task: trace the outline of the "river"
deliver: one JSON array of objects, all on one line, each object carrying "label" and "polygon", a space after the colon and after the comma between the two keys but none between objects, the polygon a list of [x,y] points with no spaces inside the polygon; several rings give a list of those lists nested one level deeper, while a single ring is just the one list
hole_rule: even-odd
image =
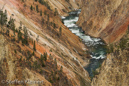
[{"label": "river", "polygon": [[88,52],[92,58],[91,57],[90,62],[88,66],[84,67],[88,72],[90,76],[91,77],[93,77],[94,76],[93,71],[95,71],[99,66],[100,68],[100,66],[105,58],[106,58],[106,50],[105,46],[106,46],[104,42],[99,38],[95,38],[88,35],[85,35],[81,28],[76,25],[77,20],[78,22],[80,11],[81,13],[81,9],[74,11],[69,13],[69,16],[65,17],[62,17],[63,22],[65,26],[67,26],[71,32],[81,38],[83,42],[87,46],[88,50]]}]

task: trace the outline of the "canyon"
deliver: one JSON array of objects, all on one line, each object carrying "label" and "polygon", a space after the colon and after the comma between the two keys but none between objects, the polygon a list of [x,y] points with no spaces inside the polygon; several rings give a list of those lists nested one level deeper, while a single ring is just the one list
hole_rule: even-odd
[{"label": "canyon", "polygon": [[[4,25],[0,25],[0,70],[1,68],[0,75],[1,75],[0,80],[0,86],[7,85],[8,79],[13,83],[8,85],[13,85],[11,84],[23,86],[23,85],[32,86],[128,86],[129,84],[129,64],[128,60],[129,44],[128,28],[129,22],[129,0],[0,0],[0,14],[7,11],[7,21],[14,19],[15,28],[11,29],[10,22]],[[86,41],[91,40],[97,43],[97,42],[101,44],[99,37],[100,38],[105,41],[107,50],[104,51],[104,47],[102,53],[104,56],[103,52],[107,52],[107,56],[102,63],[96,70],[92,71],[94,73],[94,77],[90,77],[86,69],[84,68],[90,64],[90,60],[94,56],[87,53],[89,48],[91,48]],[[70,23],[67,19],[70,11],[74,12],[81,9],[81,13],[79,10],[79,20],[75,18],[72,22],[71,16],[70,16],[71,20]],[[43,81],[43,83],[37,84],[29,84],[24,82],[25,80],[38,81],[36,80]],[[25,29],[28,33],[28,44],[24,44],[25,38]],[[75,25],[77,29],[77,31],[74,30],[70,30],[71,23]],[[76,32],[82,27],[83,34]],[[23,83],[18,84],[15,80],[23,81]],[[19,41],[19,33],[22,33],[21,39],[23,39]],[[85,36],[84,34],[89,35],[91,36]],[[97,46],[91,45],[95,47]],[[101,59],[103,57],[97,59]],[[96,37],[98,38],[91,38]]]},{"label": "canyon", "polygon": [[82,1],[80,0],[47,0],[50,4],[53,10],[54,9],[56,8],[61,16],[67,16],[68,14],[68,12],[79,9],[79,7],[80,9],[82,5]]},{"label": "canyon", "polygon": [[[1,85],[7,84],[7,82],[2,83],[2,79],[7,80],[13,81],[17,79],[19,80],[23,80],[23,81],[28,79],[33,81],[36,80],[42,80],[44,81],[43,86],[52,86],[50,85],[59,86],[76,86],[85,85],[89,86],[91,81],[87,72],[83,67],[83,66],[88,64],[88,59],[86,58],[91,57],[85,53],[86,49],[86,46],[81,42],[80,38],[73,34],[69,30],[62,22],[60,16],[54,14],[55,10],[51,10],[56,8],[52,7],[52,5],[50,10],[47,6],[49,5],[43,5],[38,2],[39,1],[31,0],[0,0],[0,9],[4,10],[3,11],[7,10],[7,17],[9,22],[12,19],[14,19],[16,32],[13,32],[13,29],[10,29],[11,25],[9,28],[5,26],[1,26],[0,30],[4,29],[1,33],[4,35],[1,35],[1,40],[6,40],[1,44],[1,48],[3,48],[6,46],[3,44],[7,44],[7,50],[4,51],[0,54],[4,59],[1,60],[1,65],[6,64],[6,67],[2,66],[1,69],[2,73],[6,73],[4,74],[5,75],[1,74],[5,78],[1,78]],[[22,35],[26,27],[28,34],[28,45],[24,45],[22,40],[19,43],[17,36],[19,36],[18,34],[19,28],[23,28],[21,30]],[[43,54],[44,57],[46,52],[47,54],[47,60],[42,62],[39,62]],[[33,51],[33,47],[34,47],[33,43],[34,43],[36,47],[36,51]],[[8,30],[9,30],[9,35],[5,35]],[[38,86],[41,84],[34,84],[34,86]],[[60,33],[60,27],[62,30],[61,36]],[[19,85],[24,84],[28,85],[29,84],[23,83]],[[33,9],[31,11],[31,5]],[[6,75],[12,75],[8,77]],[[6,68],[8,70],[3,70]],[[19,83],[15,83],[13,84],[17,84]]]},{"label": "canyon", "polygon": [[77,23],[78,25],[82,27],[82,28],[85,32],[85,33],[95,37],[101,37],[105,42],[109,44],[110,43],[115,42],[120,40],[125,33],[127,29],[129,22],[129,8],[128,10],[129,5],[129,1],[127,0],[96,0],[97,1],[91,0],[81,0],[84,2],[82,2],[83,4],[82,11],[80,15],[79,20]]},{"label": "canyon", "polygon": [[95,74],[96,74],[91,83],[91,86],[128,86],[129,84],[128,75],[129,77],[128,68],[129,70],[128,61],[128,53],[129,53],[128,49],[129,45],[128,47],[129,39],[128,41],[129,15],[129,1],[127,0],[82,0],[83,2],[81,14],[79,16],[79,20],[77,23],[85,32],[85,34],[88,34],[94,37],[99,37],[103,39],[106,42],[110,52],[107,55],[107,56],[106,60],[102,63],[101,67],[96,70]]},{"label": "canyon", "polygon": [[[113,44],[113,51],[109,54],[107,56],[106,60],[102,63],[101,67],[97,70],[99,74],[94,77],[92,81],[91,86],[127,86],[129,85],[129,81],[128,79],[129,75],[128,70],[129,72],[129,61],[128,63],[129,57],[128,59],[129,55],[129,47],[127,42],[125,42],[124,46],[120,47],[118,47],[122,44],[120,43],[124,44],[120,41],[116,42],[118,43]],[[122,38],[122,40],[127,41],[128,37],[129,38],[128,34],[125,34]]]}]

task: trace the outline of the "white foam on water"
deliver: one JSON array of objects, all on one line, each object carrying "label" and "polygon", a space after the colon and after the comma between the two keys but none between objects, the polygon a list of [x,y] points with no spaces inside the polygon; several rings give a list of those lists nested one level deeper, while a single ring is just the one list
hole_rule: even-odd
[{"label": "white foam on water", "polygon": [[82,12],[79,12],[76,14],[80,14]]},{"label": "white foam on water", "polygon": [[65,19],[67,17],[61,16],[61,19]]},{"label": "white foam on water", "polygon": [[73,23],[77,21],[75,20],[64,20],[64,24],[67,23]]},{"label": "white foam on water", "polygon": [[[65,26],[66,26],[71,29],[68,29],[73,33],[80,37],[85,43],[86,45],[90,47],[90,46],[93,47],[94,45],[94,47],[99,44],[104,44],[103,41],[102,43],[100,38],[93,38],[87,35],[86,35],[79,30],[81,29],[76,27],[79,27],[74,23],[78,21],[79,17],[71,17],[67,19],[66,17],[62,16],[61,18],[65,20],[63,21]],[[106,57],[107,56],[105,56],[103,51],[100,51],[99,53],[100,55],[99,56],[95,55],[91,55],[92,58],[97,59],[102,59]],[[80,8],[78,12],[72,12],[69,14],[77,14],[75,13],[80,14],[81,10]]]},{"label": "white foam on water", "polygon": [[75,24],[70,24],[68,25],[66,26],[68,27],[79,27]]},{"label": "white foam on water", "polygon": [[76,12],[71,12],[68,14],[76,14]]},{"label": "white foam on water", "polygon": [[[63,24],[68,27],[69,26],[74,23],[71,23],[73,22],[68,22]],[[76,24],[74,24],[74,25],[75,25]]]},{"label": "white foam on water", "polygon": [[90,55],[92,58],[97,59],[103,59],[107,56],[104,55],[96,56]]},{"label": "white foam on water", "polygon": [[83,36],[83,33],[79,33],[81,32],[75,34],[80,37]]},{"label": "white foam on water", "polygon": [[81,9],[79,9],[77,14],[80,14],[81,13]]},{"label": "white foam on water", "polygon": [[81,38],[86,42],[88,42],[93,41],[90,36],[83,36],[79,37]]},{"label": "white foam on water", "polygon": [[76,30],[71,29],[72,33],[79,33],[79,30],[74,29]]},{"label": "white foam on water", "polygon": [[68,19],[64,20],[64,23],[71,22],[77,22],[79,18],[77,17],[73,18],[75,19]]},{"label": "white foam on water", "polygon": [[97,42],[101,40],[102,39],[97,38],[93,38],[94,41]]}]

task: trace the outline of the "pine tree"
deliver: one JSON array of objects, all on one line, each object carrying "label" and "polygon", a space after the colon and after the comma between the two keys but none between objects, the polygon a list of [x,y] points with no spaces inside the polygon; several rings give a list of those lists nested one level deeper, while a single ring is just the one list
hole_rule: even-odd
[{"label": "pine tree", "polygon": [[36,51],[36,47],[35,42],[34,40],[33,50]]},{"label": "pine tree", "polygon": [[44,57],[41,53],[40,62],[43,68],[44,66],[45,68]]},{"label": "pine tree", "polygon": [[20,21],[19,31],[20,30],[22,30],[22,22]]},{"label": "pine tree", "polygon": [[43,17],[41,21],[42,26],[42,28],[44,23],[44,19]]},{"label": "pine tree", "polygon": [[16,21],[14,19],[10,17],[10,19],[8,23],[8,25],[10,28],[11,29],[14,31],[15,29],[15,25],[14,21]]},{"label": "pine tree", "polygon": [[40,12],[40,16],[42,16],[42,9]]},{"label": "pine tree", "polygon": [[57,24],[53,23],[54,29],[56,29],[56,25]]},{"label": "pine tree", "polygon": [[62,72],[63,68],[61,65],[60,72]]},{"label": "pine tree", "polygon": [[62,34],[62,30],[61,26],[59,30],[60,32],[60,37]]},{"label": "pine tree", "polygon": [[58,15],[58,12],[56,7],[55,9],[54,16]]},{"label": "pine tree", "polygon": [[56,69],[57,69],[57,61],[55,57],[55,63],[54,61],[55,65]]},{"label": "pine tree", "polygon": [[4,25],[6,25],[7,21],[7,10],[5,10],[4,14],[2,10],[0,10],[0,18],[1,30],[1,31],[5,30],[1,27]]},{"label": "pine tree", "polygon": [[3,12],[4,11],[0,10],[0,24],[3,25],[3,20],[2,22],[3,18]]},{"label": "pine tree", "polygon": [[6,31],[6,35],[9,36],[9,32],[10,32],[8,28]]},{"label": "pine tree", "polygon": [[42,67],[45,67],[45,64],[43,60],[42,65]]},{"label": "pine tree", "polygon": [[45,15],[47,15],[47,11],[45,9],[44,14]]},{"label": "pine tree", "polygon": [[37,13],[39,12],[38,5],[36,5],[36,9]]},{"label": "pine tree", "polygon": [[6,9],[4,15],[4,19],[3,22],[4,20],[4,25],[6,25],[7,21],[7,10]]},{"label": "pine tree", "polygon": [[14,32],[13,41],[15,41],[15,35],[16,37],[15,31],[14,29],[13,34]]},{"label": "pine tree", "polygon": [[20,29],[18,32],[18,43],[21,39],[22,41],[22,34]]},{"label": "pine tree", "polygon": [[44,53],[44,59],[46,62],[47,58],[47,53],[48,52]]},{"label": "pine tree", "polygon": [[30,6],[31,12],[33,10],[33,6],[31,4],[31,8]]},{"label": "pine tree", "polygon": [[41,63],[42,63],[44,59],[42,54],[41,53],[40,59]]},{"label": "pine tree", "polygon": [[49,13],[47,16],[47,27],[49,24]]},{"label": "pine tree", "polygon": [[35,55],[34,50],[32,54],[34,56]]},{"label": "pine tree", "polygon": [[4,13],[1,9],[0,11],[0,24],[2,25],[6,25],[7,21],[7,11],[6,9]]},{"label": "pine tree", "polygon": [[24,34],[24,43],[27,44],[28,44],[28,32],[26,27],[24,25],[24,30],[23,28]]}]

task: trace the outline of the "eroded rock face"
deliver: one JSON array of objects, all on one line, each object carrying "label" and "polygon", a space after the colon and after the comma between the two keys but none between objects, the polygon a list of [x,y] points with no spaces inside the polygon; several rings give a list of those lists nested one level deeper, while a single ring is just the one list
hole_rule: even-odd
[{"label": "eroded rock face", "polygon": [[[81,64],[86,65],[87,63],[83,61],[84,60],[79,57],[83,57],[83,48],[82,50],[83,45],[80,41],[78,37],[71,33],[64,25],[60,24],[58,25],[61,25],[63,29],[63,33],[65,33],[66,40],[70,40],[72,39],[71,43],[64,41],[62,45],[58,40],[53,39],[50,35],[45,32],[45,27],[44,29],[43,27],[44,31],[42,31],[42,27],[41,29],[39,23],[40,22],[34,21],[40,18],[39,17],[41,18],[37,12],[36,14],[34,10],[32,14],[28,12],[30,12],[30,5],[32,5],[34,6],[38,4],[39,8],[43,8],[44,11],[46,7],[38,3],[40,2],[35,2],[35,0],[30,1],[28,0],[24,1],[26,2],[24,3],[18,0],[0,0],[0,8],[4,7],[3,11],[4,10],[6,9],[8,13],[8,17],[9,19],[12,14],[15,21],[16,28],[17,27],[19,27],[20,20],[24,26],[25,25],[28,29],[28,30],[32,35],[31,37],[35,40],[38,35],[40,40],[38,42],[39,45],[35,45],[37,46],[36,50],[39,55],[38,57],[40,57],[40,54],[44,52],[43,51],[48,52],[48,55],[52,55],[52,57],[53,61],[56,57],[57,61],[57,63],[60,69],[60,66],[63,66],[63,74],[64,78],[63,79],[61,75],[60,77],[60,81],[54,83],[57,83],[56,85],[53,86],[59,86],[57,85],[58,83],[59,85],[60,86],[90,86],[90,81],[88,73],[85,70]],[[48,68],[48,72],[49,70],[50,72],[44,73],[44,75],[42,75],[35,71],[33,71],[26,67],[19,66],[20,65],[25,63],[18,62],[20,61],[16,59],[18,59],[20,55],[24,57],[25,56],[20,53],[18,53],[15,56],[14,49],[15,44],[14,43],[10,43],[14,46],[10,48],[12,45],[8,44],[9,45],[10,45],[7,51],[12,53],[8,53],[13,56],[10,57],[10,59],[7,59],[6,65],[8,62],[9,68],[3,68],[9,70],[9,73],[4,74],[9,76],[7,76],[8,78],[6,79],[19,79],[24,80],[28,79],[32,80],[36,79],[43,80],[45,84],[43,85],[46,86],[50,86],[53,84],[46,80],[49,80],[48,74],[49,76],[51,73],[51,72],[50,68]],[[78,48],[74,48],[79,52],[79,54],[74,52],[72,49],[74,49],[73,45],[74,45]],[[5,50],[5,47],[0,47],[1,51],[0,55],[4,55],[2,51],[3,50]],[[26,8],[25,9],[23,4],[26,4]],[[57,0],[61,2],[63,1],[66,2],[63,0]],[[37,60],[33,60],[32,65],[35,61]],[[26,47],[22,48],[22,49],[26,49],[28,47],[24,48]],[[56,15],[57,20],[59,20]],[[69,46],[72,48],[67,48]],[[48,65],[47,65],[48,67],[52,67]],[[5,7],[4,4],[4,3],[6,3]],[[76,44],[75,40],[76,41],[78,42]],[[15,64],[15,63],[19,63],[20,64]],[[0,41],[0,43],[4,43],[2,42]],[[67,46],[65,45],[63,44],[67,44]],[[82,52],[81,54],[80,52],[81,50]],[[13,69],[17,69],[16,71]],[[47,76],[47,78],[45,77],[43,76]],[[72,50],[73,52],[69,51]],[[3,71],[6,72],[7,70]],[[3,78],[0,79],[1,81]],[[28,18],[26,17],[27,15],[28,17]],[[59,24],[61,22],[60,20]],[[21,47],[23,47],[22,44]],[[19,42],[18,45],[20,44]],[[73,0],[69,0],[71,1]],[[34,5],[33,3],[34,1]]]},{"label": "eroded rock face", "polygon": [[81,0],[48,0],[48,1],[50,4],[53,10],[56,8],[58,11],[60,15],[65,16],[69,14],[67,12],[78,9],[80,8],[82,3],[81,4]]},{"label": "eroded rock face", "polygon": [[120,52],[125,55],[125,56],[121,56],[121,55],[116,57],[112,54],[108,55],[107,59],[103,64],[100,71],[101,71],[100,74],[93,79],[92,84],[91,86],[128,86],[129,84],[129,77],[128,79],[129,75],[129,63],[127,59],[129,58],[124,57],[127,55],[124,53],[126,52]]},{"label": "eroded rock face", "polygon": [[[0,80],[0,86],[7,86],[5,85],[11,86],[12,84],[16,84],[12,81],[18,80],[19,81],[24,81],[23,83],[19,83],[15,82],[18,84],[22,85],[23,84],[29,84],[24,82],[26,82],[26,80],[35,81],[39,81],[37,80],[43,81],[44,84],[41,86],[52,86],[50,82],[49,82],[42,76],[37,73],[36,73],[31,70],[30,70],[27,68],[26,67],[21,70],[19,66],[18,67],[18,63],[17,61],[19,60],[16,60],[16,55],[15,57],[13,52],[12,54],[13,50],[9,47],[12,46],[14,46],[10,44],[4,36],[0,34],[0,77],[1,75]],[[33,84],[27,86],[38,86],[42,84],[36,84],[32,85]],[[29,76],[31,77],[28,77]]]},{"label": "eroded rock face", "polygon": [[115,43],[112,44],[113,51],[108,54],[106,59],[101,66],[99,71],[98,75],[95,76],[92,81],[91,85],[94,86],[129,86],[129,57],[128,59],[129,55],[129,49],[128,42],[125,42],[123,45],[123,41],[126,41],[129,37],[128,34],[127,34],[123,36],[121,40],[122,41],[119,41]]},{"label": "eroded rock face", "polygon": [[127,28],[127,27],[129,23],[129,1],[127,0],[81,0],[84,2],[82,2],[83,4],[82,11],[79,17],[79,22],[78,20],[77,24],[82,27],[82,29],[86,32],[84,33],[89,34],[96,37],[100,37],[106,41],[107,43],[111,43],[115,41],[118,41],[123,35],[126,32]]}]

